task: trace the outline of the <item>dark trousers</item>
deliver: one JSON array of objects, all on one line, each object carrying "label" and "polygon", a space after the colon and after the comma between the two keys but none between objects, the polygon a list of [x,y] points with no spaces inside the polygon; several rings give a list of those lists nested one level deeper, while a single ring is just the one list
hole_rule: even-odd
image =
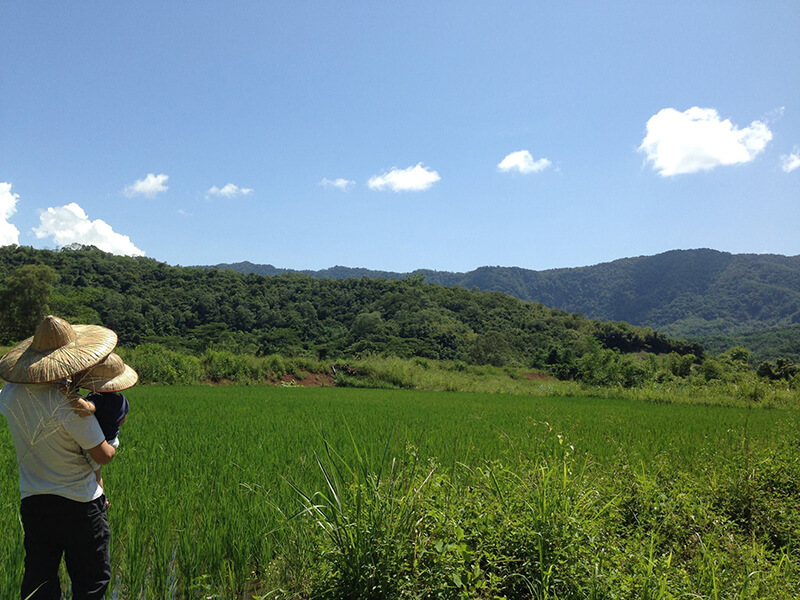
[{"label": "dark trousers", "polygon": [[94,600],[103,598],[111,576],[109,549],[110,533],[106,512],[104,495],[91,502],[78,502],[54,495],[35,495],[22,499],[20,512],[24,529],[25,572],[21,589],[21,598],[35,600],[60,600],[61,592],[58,571],[62,554],[71,580],[74,600]]}]

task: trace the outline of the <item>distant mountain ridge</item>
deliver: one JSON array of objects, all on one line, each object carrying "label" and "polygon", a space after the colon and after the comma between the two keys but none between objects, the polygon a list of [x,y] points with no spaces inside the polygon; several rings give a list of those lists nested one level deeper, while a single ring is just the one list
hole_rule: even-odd
[{"label": "distant mountain ridge", "polygon": [[338,279],[367,277],[372,278],[404,279],[413,276],[423,276],[428,283],[502,292],[524,300],[538,302],[552,308],[581,313],[590,318],[627,322],[633,325],[651,327],[668,335],[694,339],[745,334],[772,328],[782,328],[800,325],[800,257],[766,254],[734,254],[708,249],[670,251],[655,255],[621,259],[592,266],[537,271],[515,267],[484,266],[466,273],[456,273],[419,269],[408,274],[338,266],[318,271],[309,270],[297,271],[247,262],[214,265],[218,268],[264,275],[278,275],[295,272],[319,278]]}]

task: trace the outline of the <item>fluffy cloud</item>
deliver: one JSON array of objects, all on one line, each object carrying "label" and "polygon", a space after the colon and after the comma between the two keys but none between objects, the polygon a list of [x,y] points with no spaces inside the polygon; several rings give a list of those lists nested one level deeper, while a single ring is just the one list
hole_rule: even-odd
[{"label": "fluffy cloud", "polygon": [[368,187],[373,190],[384,190],[388,189],[395,192],[408,191],[423,191],[429,189],[434,183],[438,182],[441,178],[437,172],[422,166],[419,162],[416,166],[403,169],[399,169],[395,168],[388,172],[378,176],[371,177],[368,182]]},{"label": "fluffy cloud", "polygon": [[740,129],[727,119],[722,120],[715,109],[693,107],[683,112],[670,108],[662,109],[647,121],[647,134],[638,150],[646,154],[647,159],[661,176],[670,176],[707,170],[723,165],[730,165],[750,162],[763,150],[772,138],[772,133],[764,122],[754,120],[749,126]]},{"label": "fluffy cloud", "polygon": [[12,224],[7,220],[16,213],[16,205],[20,195],[11,192],[12,184],[7,182],[0,182],[0,246],[13,245],[18,245],[19,230]]},{"label": "fluffy cloud", "polygon": [[148,197],[153,197],[159,193],[166,192],[168,188],[165,184],[168,179],[168,175],[162,174],[156,175],[149,173],[144,179],[138,180],[134,183],[126,187],[123,192],[126,196],[131,197],[142,195]]},{"label": "fluffy cloud", "polygon": [[547,168],[552,164],[550,160],[546,158],[542,158],[534,161],[531,153],[527,150],[522,150],[508,154],[498,165],[499,170],[505,172],[516,170],[524,174],[539,172]]},{"label": "fluffy cloud", "polygon": [[342,190],[346,190],[355,185],[355,181],[350,180],[343,178],[339,178],[332,180],[324,178],[320,181],[320,185],[324,187],[329,188],[333,187]]},{"label": "fluffy cloud", "polygon": [[114,232],[110,225],[101,220],[90,221],[82,208],[76,203],[71,203],[64,206],[49,208],[40,214],[40,226],[32,230],[38,239],[52,237],[56,245],[61,247],[74,243],[79,243],[85,245],[93,245],[104,251],[118,255],[137,256],[144,256],[145,253],[134,245],[128,236]]},{"label": "fluffy cloud", "polygon": [[785,155],[780,156],[781,163],[781,167],[784,172],[789,173],[799,168],[800,168],[800,147],[796,146],[791,154]]},{"label": "fluffy cloud", "polygon": [[254,190],[250,188],[240,188],[234,184],[229,183],[221,188],[213,186],[208,190],[207,195],[210,196],[220,196],[230,198],[240,195],[250,195]]}]

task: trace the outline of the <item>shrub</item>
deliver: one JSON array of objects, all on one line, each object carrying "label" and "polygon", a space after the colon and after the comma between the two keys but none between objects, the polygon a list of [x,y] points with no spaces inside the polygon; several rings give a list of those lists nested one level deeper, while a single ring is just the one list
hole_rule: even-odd
[{"label": "shrub", "polygon": [[200,360],[205,372],[206,377],[214,382],[218,382],[227,380],[232,382],[245,383],[253,380],[253,371],[247,356],[243,355],[236,355],[228,351],[207,350],[202,356]]},{"label": "shrub", "polygon": [[170,351],[157,344],[144,344],[129,350],[121,348],[117,350],[123,360],[138,372],[141,383],[161,383],[170,385],[181,384],[195,384],[201,382],[203,378],[203,369],[197,357]]},{"label": "shrub", "polygon": [[357,600],[397,598],[403,577],[413,563],[419,522],[424,514],[423,500],[426,486],[433,474],[433,468],[426,473],[421,470],[415,451],[411,450],[405,460],[388,459],[388,439],[381,463],[373,467],[359,450],[351,433],[357,461],[349,465],[325,441],[325,454],[321,457],[315,454],[315,459],[326,483],[324,490],[310,492],[291,485],[299,495],[303,506],[302,514],[309,516],[323,532],[321,543],[328,566],[328,580],[320,582],[321,589],[314,597],[347,598]]}]

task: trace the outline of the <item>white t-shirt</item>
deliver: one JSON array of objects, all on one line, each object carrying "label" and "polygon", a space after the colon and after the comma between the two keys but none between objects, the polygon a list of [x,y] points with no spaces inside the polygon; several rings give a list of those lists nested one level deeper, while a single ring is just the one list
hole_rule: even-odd
[{"label": "white t-shirt", "polygon": [[53,494],[81,502],[89,502],[101,496],[103,492],[81,450],[93,448],[103,442],[105,438],[98,422],[94,417],[83,418],[73,411],[57,384],[22,384],[6,383],[0,392],[0,412],[8,422],[16,450],[20,479],[21,498],[39,494]]},{"label": "white t-shirt", "polygon": [[[83,454],[89,465],[92,470],[96,472],[97,470],[101,469],[102,466],[93,459],[86,450],[83,450]],[[116,437],[112,440],[106,440],[110,446],[112,446],[116,451],[119,447],[119,439],[120,438]]]}]

